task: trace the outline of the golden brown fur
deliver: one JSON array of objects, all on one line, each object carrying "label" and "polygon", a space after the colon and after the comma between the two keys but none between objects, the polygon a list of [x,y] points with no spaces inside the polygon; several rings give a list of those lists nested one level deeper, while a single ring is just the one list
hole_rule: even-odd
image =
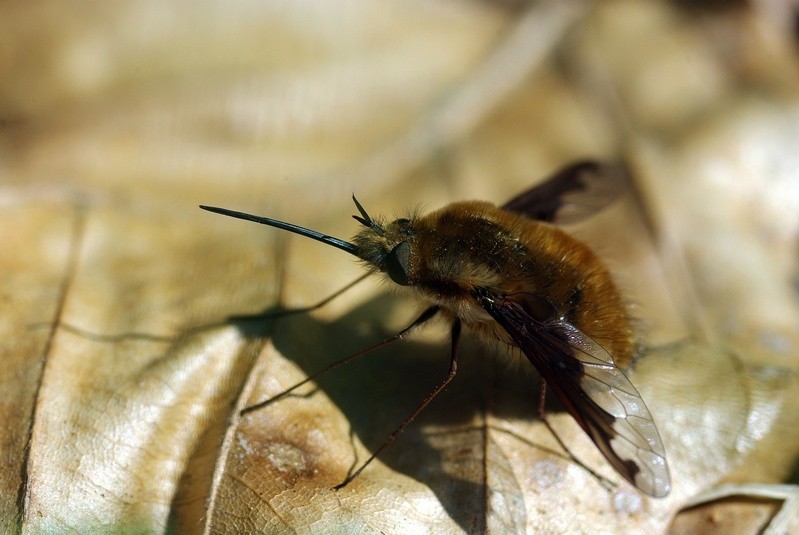
[{"label": "golden brown fur", "polygon": [[401,241],[410,245],[407,268],[408,284],[424,301],[439,305],[448,316],[459,318],[473,329],[505,341],[511,340],[473,297],[475,287],[489,288],[503,295],[531,293],[551,305],[554,316],[563,318],[610,352],[618,366],[624,368],[630,364],[634,350],[631,323],[620,295],[606,267],[588,247],[558,228],[502,209],[486,202],[466,201],[451,204],[427,215],[407,220],[401,219],[386,225],[381,235],[370,229],[364,230],[353,240],[364,253],[362,257],[374,267]]}]

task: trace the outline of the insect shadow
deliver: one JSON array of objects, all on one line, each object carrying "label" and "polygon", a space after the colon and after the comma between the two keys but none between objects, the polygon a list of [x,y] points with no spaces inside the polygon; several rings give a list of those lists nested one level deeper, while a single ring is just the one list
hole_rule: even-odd
[{"label": "insect shadow", "polygon": [[[537,419],[538,381],[530,367],[509,365],[500,354],[507,349],[490,347],[473,339],[467,329],[460,349],[459,372],[450,384],[379,457],[380,461],[395,471],[421,482],[435,494],[452,519],[467,531],[476,531],[487,516],[485,473],[486,415],[490,404],[492,417],[532,420]],[[322,391],[346,417],[352,433],[373,453],[447,373],[449,362],[448,328],[445,321],[434,321],[423,329],[440,335],[440,341],[422,342],[415,336],[372,352],[346,365],[319,375],[313,383],[292,394],[300,397]],[[279,353],[302,369],[306,375],[312,375],[329,364],[382,340],[397,330],[375,324],[375,318],[386,317],[398,300],[384,293],[360,305],[329,323],[308,314],[281,315],[291,311],[271,309],[260,317],[270,317],[271,341]],[[246,336],[263,336],[264,321],[255,316],[231,318]],[[500,389],[503,396],[513,396],[513,402],[496,405],[490,400]],[[279,399],[253,413],[277,409],[283,400]],[[356,459],[353,447],[353,468],[363,462],[363,458]],[[534,445],[538,437],[527,437]]]}]

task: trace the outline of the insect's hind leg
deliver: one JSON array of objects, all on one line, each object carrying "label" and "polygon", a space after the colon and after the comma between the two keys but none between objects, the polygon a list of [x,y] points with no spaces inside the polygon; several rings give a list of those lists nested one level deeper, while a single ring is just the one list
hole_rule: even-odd
[{"label": "insect's hind leg", "polygon": [[600,484],[608,490],[613,490],[617,485],[598,473],[585,464],[576,456],[572,452],[561,438],[549,421],[546,414],[546,402],[547,384],[543,377],[540,381],[538,412],[539,418],[547,428],[558,444],[568,457],[575,463],[598,480]]}]

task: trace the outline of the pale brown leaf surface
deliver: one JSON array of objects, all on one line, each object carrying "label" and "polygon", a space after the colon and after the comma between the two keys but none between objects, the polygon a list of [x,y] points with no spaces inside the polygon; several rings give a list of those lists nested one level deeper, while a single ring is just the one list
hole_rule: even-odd
[{"label": "pale brown leaf surface", "polygon": [[[682,533],[735,526],[743,534],[760,528],[772,510],[750,512],[746,499],[697,508],[673,520],[690,497],[721,482],[774,483],[790,478],[799,450],[797,379],[799,316],[796,288],[799,184],[796,38],[769,2],[738,10],[697,12],[655,2],[549,3],[512,7],[498,2],[72,4],[68,12],[55,3],[11,4],[0,7],[0,75],[2,250],[0,397],[6,418],[0,438],[0,521],[3,532],[345,532]],[[314,303],[359,275],[359,267],[340,252],[277,231],[199,211],[196,204],[212,204],[278,217],[347,239],[355,230],[349,196],[354,191],[370,213],[391,216],[468,197],[502,202],[561,165],[584,156],[627,160],[635,173],[637,193],[574,230],[608,259],[639,320],[643,354],[631,375],[656,419],[667,449],[675,489],[666,500],[644,498],[619,479],[572,419],[553,406],[552,423],[580,460],[619,485],[610,491],[567,457],[536,418],[537,382],[527,363],[465,337],[455,382],[363,474],[340,492],[330,488],[370,455],[447,371],[446,326],[438,323],[400,344],[324,376],[295,395],[240,418],[238,410],[278,393],[333,361],[391,334],[413,319],[417,306],[374,282],[364,283],[315,313],[255,321],[228,317]]]}]

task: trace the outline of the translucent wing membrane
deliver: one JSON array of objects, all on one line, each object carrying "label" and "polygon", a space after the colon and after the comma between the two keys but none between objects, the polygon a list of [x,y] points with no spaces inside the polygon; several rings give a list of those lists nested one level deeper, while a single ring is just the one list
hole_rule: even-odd
[{"label": "translucent wing membrane", "polygon": [[510,296],[493,295],[488,289],[479,289],[475,295],[486,310],[509,335],[536,368],[567,409],[589,436],[613,467],[627,480],[643,492],[654,497],[663,497],[670,492],[670,479],[664,447],[652,417],[641,396],[607,351],[571,324],[563,320],[540,321],[531,316],[520,302],[527,293]]},{"label": "translucent wing membrane", "polygon": [[523,215],[532,219],[563,224],[576,223],[594,214],[624,194],[629,188],[629,178],[627,170],[623,165],[602,164],[592,161],[583,161],[568,166],[541,183],[521,193],[503,205],[503,209]]}]

